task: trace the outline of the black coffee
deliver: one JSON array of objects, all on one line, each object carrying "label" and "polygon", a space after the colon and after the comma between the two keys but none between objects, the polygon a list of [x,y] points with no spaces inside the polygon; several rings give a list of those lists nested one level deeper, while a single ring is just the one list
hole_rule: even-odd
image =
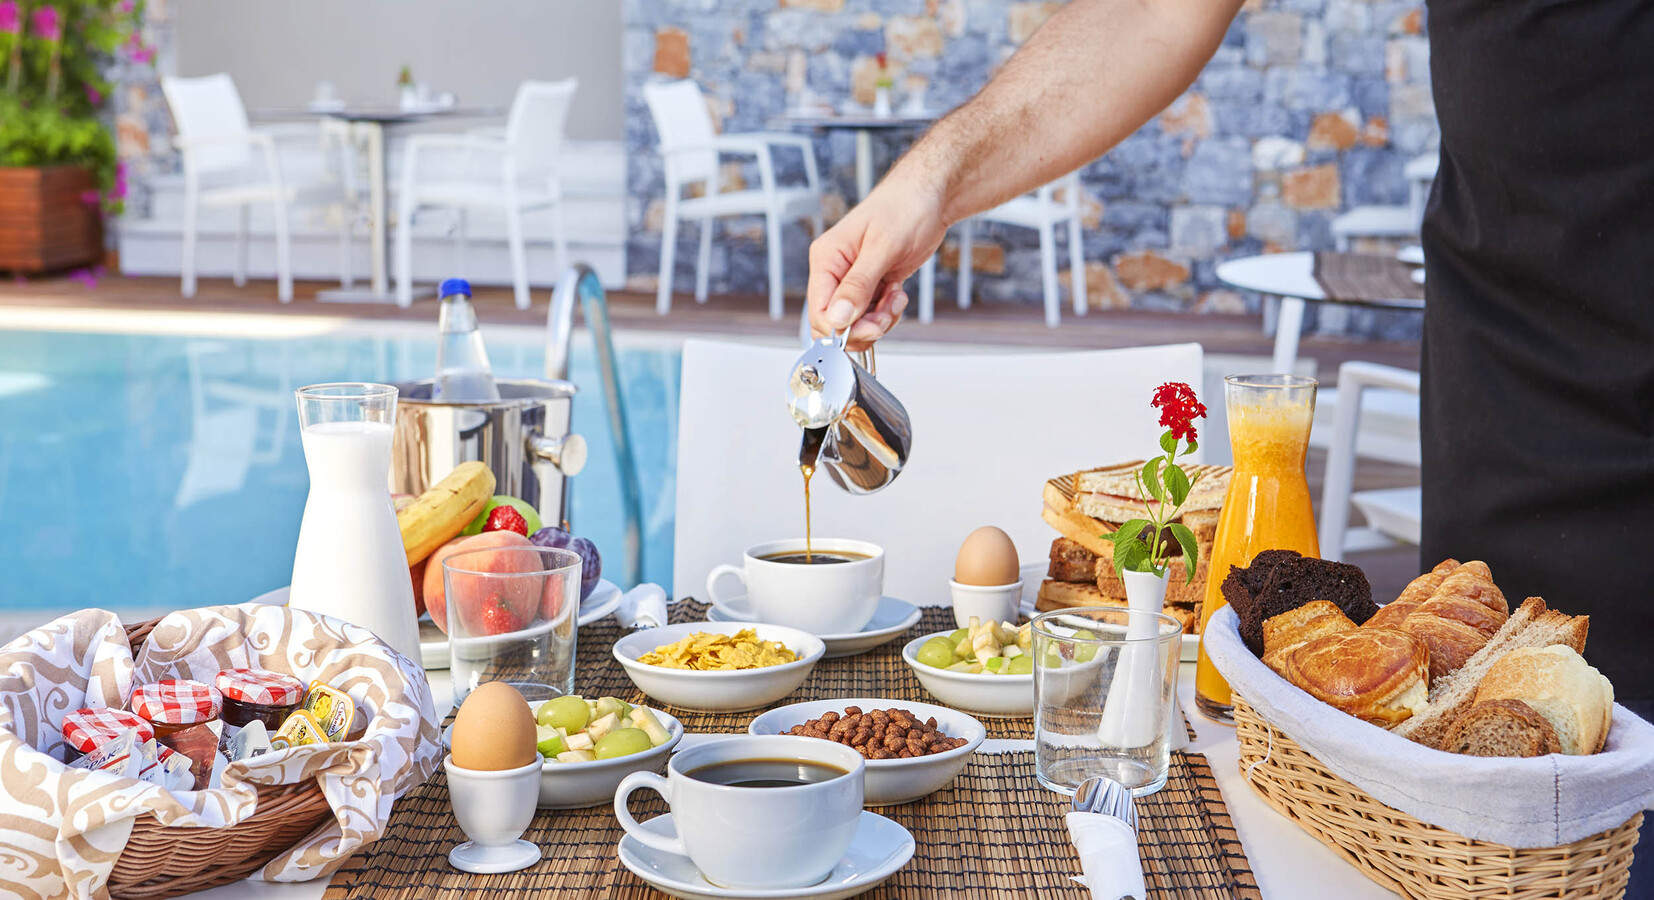
[{"label": "black coffee", "polygon": [[762,560],[786,564],[814,565],[821,564],[836,564],[868,559],[868,555],[849,552],[832,551],[814,551],[813,553],[785,552],[766,555],[757,558]]},{"label": "black coffee", "polygon": [[686,775],[697,780],[714,784],[742,787],[790,787],[822,782],[847,774],[847,770],[819,762],[794,759],[746,759],[711,764],[688,771]]}]

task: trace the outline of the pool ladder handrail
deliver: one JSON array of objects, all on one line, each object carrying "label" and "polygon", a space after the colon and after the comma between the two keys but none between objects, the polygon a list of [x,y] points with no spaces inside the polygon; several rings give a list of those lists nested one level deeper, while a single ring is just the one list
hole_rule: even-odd
[{"label": "pool ladder handrail", "polygon": [[614,348],[605,292],[595,272],[587,264],[579,263],[567,268],[554,289],[548,316],[548,331],[545,355],[545,374],[547,378],[564,380],[568,378],[574,311],[577,298],[581,304],[585,323],[592,336],[603,386],[606,411],[613,438],[625,517],[625,541],[624,584],[635,584],[643,580],[643,558],[641,492],[629,431]]}]

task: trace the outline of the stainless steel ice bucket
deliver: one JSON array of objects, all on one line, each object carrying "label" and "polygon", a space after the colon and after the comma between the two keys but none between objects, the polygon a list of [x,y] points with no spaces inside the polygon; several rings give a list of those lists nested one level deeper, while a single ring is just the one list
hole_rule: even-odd
[{"label": "stainless steel ice bucket", "polygon": [[391,493],[420,494],[464,461],[483,461],[492,469],[497,481],[495,493],[514,496],[534,505],[547,525],[560,524],[566,519],[566,478],[578,474],[586,460],[586,444],[580,436],[571,433],[571,415],[576,386],[565,380],[496,380],[502,400],[489,403],[451,403],[432,401],[432,380],[396,384],[398,391],[390,485]]}]

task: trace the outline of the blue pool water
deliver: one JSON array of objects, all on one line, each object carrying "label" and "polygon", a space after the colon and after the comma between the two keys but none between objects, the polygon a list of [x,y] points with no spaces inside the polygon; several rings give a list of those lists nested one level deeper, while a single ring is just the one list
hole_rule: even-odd
[{"label": "blue pool water", "polygon": [[[333,381],[400,381],[428,377],[434,366],[435,341],[325,336],[267,340],[0,331],[0,611],[30,613],[98,607],[149,611],[243,601],[287,583],[308,484],[292,391],[306,384]],[[679,350],[621,347],[618,357],[643,494],[644,579],[669,585],[671,574]],[[570,519],[575,532],[594,539],[607,563],[605,574],[620,581],[623,526],[619,479],[593,355],[584,335],[576,335],[570,378],[582,389],[575,404],[574,429],[589,441],[589,464],[571,483]],[[501,377],[540,377],[544,354],[539,346],[507,344],[489,348],[496,372]]]}]

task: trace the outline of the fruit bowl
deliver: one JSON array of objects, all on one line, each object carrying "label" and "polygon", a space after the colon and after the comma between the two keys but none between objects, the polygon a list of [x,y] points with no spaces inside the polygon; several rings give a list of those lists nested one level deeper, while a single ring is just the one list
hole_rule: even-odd
[{"label": "fruit bowl", "polygon": [[[739,711],[755,709],[772,703],[795,691],[809,676],[826,651],[822,639],[797,629],[759,623],[725,622],[696,622],[670,625],[636,631],[617,640],[611,651],[636,686],[647,695],[670,706],[703,711]],[[797,655],[797,661],[763,668],[715,671],[676,669],[640,663],[637,659],[663,645],[672,644],[695,632],[734,634],[745,629],[754,629],[759,640],[780,642]]]},{"label": "fruit bowl", "polygon": [[1035,700],[1032,674],[1002,674],[955,672],[920,663],[917,657],[918,651],[929,639],[948,636],[952,631],[943,631],[920,636],[904,645],[902,656],[922,685],[930,694],[946,705],[987,717],[1012,718],[1033,716]]},{"label": "fruit bowl", "polygon": [[542,765],[538,804],[541,809],[572,809],[611,804],[620,781],[633,772],[641,771],[660,772],[670,754],[682,738],[684,730],[680,720],[652,706],[650,710],[671,735],[663,744],[641,752],[613,758],[586,762],[559,762],[549,759]]},{"label": "fruit bowl", "polygon": [[946,707],[912,701],[872,698],[851,698],[803,702],[771,710],[754,718],[746,730],[753,735],[786,734],[794,726],[819,718],[829,711],[842,713],[847,706],[858,706],[866,713],[876,709],[905,709],[922,721],[934,717],[937,729],[950,737],[966,739],[966,745],[937,754],[903,759],[868,759],[865,764],[865,805],[886,806],[912,802],[947,787],[966,765],[986,735],[985,725],[969,715]]}]

